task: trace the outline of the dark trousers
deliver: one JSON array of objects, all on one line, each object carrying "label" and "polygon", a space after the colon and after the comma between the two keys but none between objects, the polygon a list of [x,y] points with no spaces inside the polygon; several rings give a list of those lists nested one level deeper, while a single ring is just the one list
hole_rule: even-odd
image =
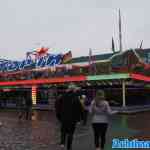
[{"label": "dark trousers", "polygon": [[22,107],[20,108],[19,109],[19,114],[18,118],[21,119],[24,117],[25,117],[25,109],[26,108]]},{"label": "dark trousers", "polygon": [[71,150],[72,148],[73,134],[74,136],[75,126],[76,126],[75,123],[70,124],[72,123],[66,124],[68,123],[62,123],[61,126],[61,144],[65,145],[66,139],[67,141],[67,150]]},{"label": "dark trousers", "polygon": [[[106,133],[108,125],[107,123],[93,123],[92,125],[94,133],[94,139],[95,147],[98,148],[99,146],[103,149],[104,149],[104,147],[106,139]],[[101,145],[99,144],[100,138],[101,140]]]},{"label": "dark trousers", "polygon": [[26,112],[25,116],[26,120],[31,120],[32,118],[32,107],[26,107],[25,110]]},{"label": "dark trousers", "polygon": [[83,112],[83,116],[82,121],[83,119],[83,125],[86,125],[87,123],[88,114],[88,110],[84,110]]},{"label": "dark trousers", "polygon": [[31,120],[32,114],[32,108],[30,107],[26,107],[28,108],[21,107],[23,108],[19,108],[19,117],[17,118],[22,119],[23,119],[23,118],[27,120]]}]

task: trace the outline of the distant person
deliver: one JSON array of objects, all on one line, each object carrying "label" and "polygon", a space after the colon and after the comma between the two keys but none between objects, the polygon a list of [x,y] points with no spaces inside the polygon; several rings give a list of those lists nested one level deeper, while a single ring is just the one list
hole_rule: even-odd
[{"label": "distant person", "polygon": [[72,144],[74,132],[76,127],[76,123],[80,121],[81,116],[82,112],[82,108],[78,95],[78,90],[76,86],[74,85],[70,85],[69,87],[58,100],[55,105],[56,111],[56,115],[61,124],[61,148],[64,148],[65,146],[66,141],[67,143],[67,150],[72,150]]},{"label": "distant person", "polygon": [[85,126],[87,123],[88,114],[89,108],[88,100],[86,96],[87,95],[81,95],[80,100],[81,104],[83,108],[82,118],[81,118],[83,126]]},{"label": "distant person", "polygon": [[2,98],[0,102],[0,107],[2,108],[6,108],[7,106],[7,96],[6,92],[1,92],[1,98]]},{"label": "distant person", "polygon": [[56,118],[59,119],[57,120],[61,122],[61,116],[60,112],[61,108],[62,94],[58,94],[60,95],[57,95],[57,97],[55,101],[55,110]]},{"label": "distant person", "polygon": [[17,100],[17,102],[19,113],[18,119],[20,120],[24,118],[25,118],[25,98],[23,97],[19,97],[21,98]]},{"label": "distant person", "polygon": [[[104,150],[105,143],[106,139],[106,132],[108,127],[109,121],[108,117],[109,115],[117,113],[117,111],[112,111],[110,107],[108,102],[107,102],[105,98],[105,94],[103,90],[98,90],[96,93],[96,95],[94,99],[91,104],[90,112],[92,113],[92,125],[94,134],[94,138],[95,146],[96,150]],[[100,142],[100,138],[101,140],[101,145]]]},{"label": "distant person", "polygon": [[25,105],[26,117],[25,115],[26,120],[31,120],[32,118],[32,100],[30,91],[27,91],[27,93],[25,101]]}]

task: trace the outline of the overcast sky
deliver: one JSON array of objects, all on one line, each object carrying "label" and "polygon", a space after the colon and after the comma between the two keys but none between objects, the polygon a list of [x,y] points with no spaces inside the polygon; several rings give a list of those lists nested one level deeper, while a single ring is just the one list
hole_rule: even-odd
[{"label": "overcast sky", "polygon": [[140,45],[140,41],[143,40],[143,48],[150,48],[150,0],[1,0],[0,3],[0,50],[1,58],[17,59],[21,59],[25,57],[25,53],[37,47],[42,46],[48,46],[54,48],[49,52],[56,53],[63,53],[71,50],[74,57],[77,56],[88,55],[89,51],[89,47],[93,49],[93,54],[97,54],[102,53],[111,52],[111,42],[112,36],[114,37],[116,49],[118,49],[118,9],[121,8],[122,19],[123,41],[123,49],[138,47]]}]

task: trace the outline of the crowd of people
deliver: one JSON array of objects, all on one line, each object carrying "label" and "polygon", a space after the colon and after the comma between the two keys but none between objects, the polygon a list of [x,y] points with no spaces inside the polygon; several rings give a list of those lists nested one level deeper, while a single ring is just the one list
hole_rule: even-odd
[{"label": "crowd of people", "polygon": [[104,148],[106,140],[106,134],[109,122],[109,115],[117,113],[117,111],[112,111],[107,100],[106,100],[104,91],[102,90],[98,90],[95,97],[90,104],[88,101],[86,95],[79,95],[80,88],[74,85],[69,85],[68,89],[64,90],[63,94],[58,97],[55,104],[56,116],[60,123],[60,133],[61,131],[60,138],[60,146],[62,149],[66,146],[67,150],[72,150],[72,145],[74,133],[78,122],[83,122],[81,123],[85,126],[87,122],[88,114],[89,112],[91,115],[91,121],[93,132],[94,138],[95,150],[104,150]]}]

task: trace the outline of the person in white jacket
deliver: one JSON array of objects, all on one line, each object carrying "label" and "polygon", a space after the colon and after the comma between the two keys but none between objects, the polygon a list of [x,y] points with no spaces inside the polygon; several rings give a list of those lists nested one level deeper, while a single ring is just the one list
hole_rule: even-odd
[{"label": "person in white jacket", "polygon": [[[108,102],[107,102],[105,98],[105,94],[103,90],[98,90],[96,93],[96,95],[94,99],[91,104],[90,112],[92,113],[92,126],[94,135],[94,139],[95,145],[96,150],[103,150],[105,145],[106,137],[106,132],[108,127],[109,119],[108,120],[109,116],[109,115],[117,113],[117,111],[112,111],[110,107]],[[99,142],[100,140],[101,138],[101,143]]]}]

